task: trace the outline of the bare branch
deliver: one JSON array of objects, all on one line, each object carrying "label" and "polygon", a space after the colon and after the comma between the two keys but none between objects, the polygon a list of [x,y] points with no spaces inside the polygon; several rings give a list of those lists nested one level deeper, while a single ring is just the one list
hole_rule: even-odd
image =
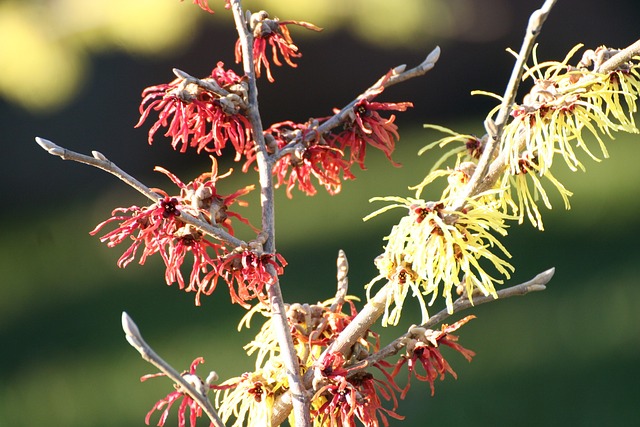
[{"label": "bare branch", "polygon": [[502,100],[500,108],[495,121],[488,119],[485,123],[485,128],[488,136],[486,145],[474,172],[465,188],[453,203],[454,210],[459,210],[466,204],[468,199],[479,192],[478,188],[481,182],[487,183],[485,179],[490,163],[493,159],[497,148],[501,139],[503,130],[511,111],[524,70],[524,66],[530,55],[537,37],[546,19],[557,0],[546,0],[541,8],[535,11],[530,17],[524,39]]},{"label": "bare branch", "polygon": [[629,61],[634,57],[640,55],[640,39],[626,48],[620,51],[602,64],[595,71],[599,73],[605,73],[613,71],[619,68]]},{"label": "bare branch", "polygon": [[405,71],[406,65],[401,65],[396,67],[391,71],[391,75],[385,74],[379,80],[350,102],[335,114],[316,128],[316,132],[310,132],[305,135],[303,140],[297,140],[293,141],[272,156],[272,161],[276,161],[280,158],[295,150],[296,145],[309,142],[319,134],[326,133],[342,124],[344,121],[348,119],[353,108],[358,102],[364,99],[371,99],[385,89],[399,83],[424,75],[434,67],[439,58],[441,50],[437,45],[428,55],[422,63],[411,69]]},{"label": "bare branch", "polygon": [[127,341],[140,353],[142,358],[156,367],[170,379],[181,387],[203,410],[207,415],[211,422],[217,427],[223,427],[225,426],[207,397],[199,391],[168,363],[157,354],[146,342],[141,335],[137,326],[126,312],[122,312],[122,325]]},{"label": "bare branch", "polygon": [[[265,142],[261,118],[259,113],[258,94],[254,65],[253,46],[253,36],[248,27],[247,19],[239,0],[231,0],[230,2],[241,46],[243,62],[243,68],[248,85],[248,96],[247,117],[251,124],[255,143],[257,148],[256,161],[258,167],[261,192],[262,222],[262,231],[266,233],[267,239],[264,246],[265,252],[276,253],[275,234],[275,226],[274,191],[272,171],[273,160],[269,159]],[[303,385],[297,356],[290,331],[284,302],[278,279],[267,287],[275,332],[281,352],[281,356],[287,373],[294,411],[295,425],[299,427],[307,427],[311,426],[310,415],[310,400]],[[270,266],[272,277],[277,277],[274,267]]]},{"label": "bare branch", "polygon": [[105,171],[117,177],[156,203],[161,196],[121,169],[102,154],[96,151],[92,151],[93,157],[81,154],[67,149],[58,145],[47,139],[36,137],[35,139],[38,144],[50,154],[57,156],[65,160],[70,160],[96,167]]},{"label": "bare branch", "polygon": [[[92,151],[93,157],[81,154],[62,147],[44,138],[36,137],[35,140],[41,147],[51,154],[59,157],[65,160],[70,160],[96,167],[109,173],[117,177],[144,195],[155,203],[162,198],[161,196],[124,171],[100,152]],[[233,236],[221,227],[215,226],[194,217],[186,212],[180,211],[180,221],[193,226],[197,228],[206,234],[226,243],[235,248],[240,247],[246,247],[247,243]]]},{"label": "bare branch", "polygon": [[[441,323],[449,317],[469,308],[486,303],[505,299],[514,296],[521,296],[533,292],[541,291],[546,289],[546,285],[552,278],[555,272],[555,268],[550,268],[526,282],[497,291],[498,297],[479,295],[473,297],[473,303],[468,297],[461,297],[456,300],[453,305],[453,311],[450,313],[445,309],[430,317],[421,327],[427,329]],[[363,368],[369,366],[381,360],[396,354],[404,347],[404,340],[409,334],[405,334],[393,341],[378,352],[372,355],[357,365]]]}]

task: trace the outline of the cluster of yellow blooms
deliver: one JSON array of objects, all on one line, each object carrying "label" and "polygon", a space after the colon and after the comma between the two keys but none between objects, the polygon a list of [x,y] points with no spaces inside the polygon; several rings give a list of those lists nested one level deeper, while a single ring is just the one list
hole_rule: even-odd
[{"label": "cluster of yellow blooms", "polygon": [[[543,231],[542,217],[538,205],[540,199],[547,208],[552,208],[544,184],[549,183],[556,188],[568,210],[571,193],[551,174],[550,169],[556,156],[562,158],[571,171],[585,170],[577,155],[582,152],[594,160],[609,156],[603,139],[612,139],[615,132],[639,133],[634,120],[640,88],[640,66],[635,60],[605,74],[597,71],[598,66],[615,51],[602,47],[594,51],[588,50],[576,67],[568,65],[569,60],[581,46],[577,46],[560,62],[538,62],[534,49],[534,64],[522,77],[533,79],[533,86],[520,105],[513,105],[492,159],[491,167],[499,171],[489,189],[470,196],[461,208],[458,201],[473,173],[488,139],[461,134],[439,126],[427,125],[448,135],[424,148],[421,152],[455,143],[456,147],[444,154],[427,177],[412,189],[416,191],[415,198],[385,197],[374,199],[393,203],[364,218],[370,218],[390,209],[399,207],[409,210],[386,238],[385,252],[375,261],[380,273],[368,286],[368,293],[376,282],[384,279],[393,285],[389,294],[383,323],[396,324],[399,319],[405,299],[410,289],[421,305],[423,322],[428,318],[427,306],[431,305],[440,293],[444,296],[449,313],[453,310],[452,290],[472,299],[474,294],[497,296],[494,284],[503,282],[497,275],[507,278],[514,268],[503,258],[510,258],[509,253],[496,237],[506,235],[506,221],[516,220],[521,224],[526,217],[534,226]],[[442,177],[447,177],[447,186],[437,201],[427,201],[420,196],[427,185]],[[590,139],[595,140],[597,151],[590,146]],[[489,119],[497,113],[498,107],[489,113]],[[446,166],[454,157],[454,166]]]},{"label": "cluster of yellow blooms", "polygon": [[[233,421],[230,427],[253,426],[270,426],[278,400],[289,388],[287,374],[282,362],[280,352],[268,308],[265,304],[259,303],[248,312],[240,323],[240,327],[244,326],[248,327],[253,316],[259,313],[266,318],[260,330],[252,341],[244,347],[248,355],[256,354],[255,370],[230,379],[215,387],[216,401],[220,417],[225,423]],[[347,296],[344,302],[332,299],[318,304],[293,304],[287,307],[287,317],[291,328],[294,345],[303,375],[309,369],[316,369],[322,358],[321,353],[349,323],[357,313],[353,303],[354,297]],[[320,409],[327,405],[327,397],[333,394],[324,390],[312,398],[312,419],[315,427],[325,425],[325,413]],[[346,361],[342,359],[333,365],[335,369],[325,367],[320,377],[324,378],[339,374],[341,378],[346,380],[346,373],[339,370]],[[355,346],[367,351],[371,344],[363,338]],[[350,306],[350,314],[343,313],[343,306]],[[377,410],[383,410],[377,405],[366,405]],[[329,384],[334,384],[334,380],[321,379]],[[355,402],[351,407],[356,408]]]}]

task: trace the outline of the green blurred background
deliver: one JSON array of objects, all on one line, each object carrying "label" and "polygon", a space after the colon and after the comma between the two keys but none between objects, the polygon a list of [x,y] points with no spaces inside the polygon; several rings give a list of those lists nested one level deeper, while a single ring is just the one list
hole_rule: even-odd
[{"label": "green blurred background", "polygon": [[[32,141],[36,134],[83,153],[98,150],[151,186],[168,186],[164,177],[151,171],[154,165],[163,165],[189,181],[209,166],[209,159],[174,153],[160,137],[151,149],[146,143],[146,129],[133,129],[142,88],[172,79],[172,66],[198,76],[206,75],[219,59],[232,66],[233,31],[222,1],[210,1],[217,13],[212,18],[186,0],[113,0],[95,3],[78,0],[5,1],[0,1],[0,142],[2,149],[0,191],[7,203],[0,216],[0,426],[141,426],[147,410],[171,389],[163,378],[141,384],[138,377],[153,370],[127,344],[120,329],[120,312],[127,310],[156,350],[181,370],[199,355],[224,378],[251,368],[252,360],[242,358],[242,347],[256,331],[234,332],[244,310],[230,304],[223,288],[194,309],[192,297],[164,284],[160,260],[119,270],[114,263],[125,248],[108,249],[87,233],[115,207],[145,202],[138,194],[103,172],[50,157]],[[471,364],[453,353],[449,360],[460,377],[436,384],[436,396],[418,381],[398,412],[407,416],[404,426],[439,425],[636,425],[640,419],[640,313],[638,192],[640,148],[637,136],[620,136],[609,145],[612,158],[602,163],[587,163],[588,174],[557,173],[574,195],[570,212],[557,208],[544,213],[546,232],[540,233],[528,226],[512,227],[506,243],[517,269],[513,284],[555,265],[557,273],[546,292],[481,306],[472,311],[480,318],[462,328],[461,343],[478,354]],[[368,167],[336,197],[295,195],[291,202],[278,192],[278,247],[289,262],[283,281],[286,300],[316,302],[334,293],[336,252],[344,248],[350,260],[352,293],[362,296],[362,285],[375,275],[371,260],[381,252],[382,238],[398,218],[394,212],[365,223],[359,219],[378,206],[366,202],[372,195],[408,195],[407,186],[421,181],[433,158],[417,158],[415,152],[438,135],[422,129],[422,122],[444,124],[466,133],[482,133],[481,120],[493,101],[468,95],[474,89],[501,92],[513,62],[505,47],[518,47],[528,15],[540,3],[502,0],[356,1],[246,1],[251,10],[265,8],[283,19],[307,20],[327,29],[321,34],[292,30],[303,55],[296,70],[275,68],[276,84],[260,83],[261,104],[266,123],[325,115],[350,100],[392,66],[418,64],[436,43],[444,49],[440,63],[428,76],[389,90],[383,100],[415,102],[415,108],[397,119],[402,137],[394,158],[404,166],[396,170],[379,153],[370,153]],[[636,40],[639,5],[634,0],[598,2],[559,0],[539,39],[541,59],[559,59],[575,44],[625,46]],[[229,193],[255,177],[238,175],[219,184]],[[254,193],[246,215],[256,220],[258,200]],[[383,334],[386,340],[408,327],[404,324]],[[166,425],[175,425],[175,411]]]}]

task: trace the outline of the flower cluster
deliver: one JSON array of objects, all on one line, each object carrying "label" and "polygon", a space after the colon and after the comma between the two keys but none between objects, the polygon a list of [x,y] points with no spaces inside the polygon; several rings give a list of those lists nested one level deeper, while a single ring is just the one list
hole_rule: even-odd
[{"label": "flower cluster", "polygon": [[[401,398],[405,397],[410,387],[410,382],[412,374],[419,380],[429,382],[432,396],[435,392],[434,383],[436,379],[444,380],[447,372],[457,379],[457,375],[442,355],[440,349],[440,345],[445,345],[459,352],[470,362],[475,355],[473,351],[468,350],[457,343],[458,337],[451,334],[476,316],[470,315],[451,325],[442,324],[440,331],[413,326],[404,339],[405,353],[397,362],[391,376],[396,377],[402,367],[407,363],[408,375],[408,381],[401,394]],[[425,373],[420,375],[416,369],[421,365]]]},{"label": "flower cluster", "polygon": [[[90,234],[96,234],[111,222],[119,222],[118,227],[102,236],[101,241],[106,242],[110,248],[131,239],[131,245],[119,259],[118,266],[124,267],[134,260],[140,247],[144,248],[139,263],[144,264],[148,256],[159,253],[166,267],[165,278],[168,285],[178,283],[179,288],[196,294],[196,305],[200,304],[201,295],[209,295],[215,290],[218,278],[222,278],[229,286],[232,301],[248,308],[247,300],[265,298],[264,286],[273,282],[286,264],[281,255],[264,253],[259,242],[253,242],[249,247],[239,250],[230,250],[223,241],[212,241],[200,230],[180,219],[182,212],[195,216],[220,229],[226,229],[228,233],[233,234],[232,219],[248,224],[245,218],[229,209],[234,205],[242,206],[247,204],[237,199],[252,190],[254,186],[248,186],[228,195],[218,193],[216,182],[228,174],[218,176],[217,162],[213,159],[212,171],[201,175],[187,184],[165,169],[155,168],[169,177],[180,190],[180,194],[172,197],[159,190],[164,195],[157,202],[148,207],[142,208],[136,206],[115,209],[112,217],[97,226]],[[188,253],[192,255],[193,261],[188,281],[183,277],[182,268]]]},{"label": "flower cluster", "polygon": [[[267,53],[268,46],[271,46],[271,55],[273,63],[278,66],[283,65],[279,58],[278,53],[281,55],[285,63],[292,67],[297,67],[292,58],[300,58],[301,54],[291,38],[287,25],[296,25],[316,31],[321,31],[322,29],[308,22],[288,20],[289,21],[281,21],[277,18],[271,18],[267,12],[263,10],[252,14],[250,18],[249,27],[253,36],[253,48],[252,54],[256,76],[260,78],[263,64],[266,72],[267,78],[271,83],[275,81],[271,73],[270,64]],[[242,62],[243,57],[240,39],[236,44],[236,62]]]},{"label": "flower cluster", "polygon": [[232,301],[241,305],[247,308],[251,307],[246,302],[256,298],[264,302],[266,296],[265,285],[269,285],[274,283],[276,277],[284,273],[284,268],[287,264],[284,258],[279,254],[258,253],[254,250],[245,250],[241,252],[234,252],[220,258],[221,261],[219,269],[221,275],[228,284]]},{"label": "flower cluster", "polygon": [[[340,353],[329,353],[315,366],[316,376],[316,381],[320,382],[319,387],[312,400],[312,415],[314,419],[314,426],[333,426],[356,427],[355,419],[359,420],[365,427],[379,427],[380,419],[385,427],[389,425],[387,416],[400,420],[405,418],[395,412],[398,402],[395,393],[395,385],[375,378],[371,373],[361,371],[351,374],[347,367],[344,355]],[[393,408],[389,409],[382,406],[381,395],[384,400],[393,402]],[[375,365],[383,372],[381,367]]]},{"label": "flower cluster", "polygon": [[[481,190],[469,196],[465,191],[487,144],[487,137],[460,134],[439,126],[428,126],[448,135],[424,148],[421,153],[434,148],[458,144],[444,154],[424,180],[414,187],[416,198],[387,197],[374,199],[393,203],[373,213],[367,219],[391,208],[401,207],[409,210],[387,237],[384,253],[375,261],[380,273],[368,286],[369,293],[374,282],[384,279],[391,283],[391,291],[387,300],[384,323],[395,324],[399,319],[406,296],[410,293],[419,301],[424,321],[428,316],[427,309],[441,293],[445,298],[449,313],[453,307],[452,293],[454,289],[472,300],[475,292],[497,297],[494,284],[503,282],[495,274],[508,278],[514,268],[503,258],[511,256],[496,236],[506,236],[506,221],[527,219],[536,227],[543,231],[542,217],[538,205],[540,199],[548,209],[552,206],[544,184],[550,183],[555,188],[568,210],[570,193],[550,171],[554,159],[559,155],[571,170],[585,169],[577,155],[580,151],[597,160],[597,156],[590,147],[587,135],[595,140],[602,155],[607,156],[603,136],[612,138],[615,131],[638,133],[633,117],[640,92],[640,66],[631,62],[606,73],[599,72],[599,67],[613,52],[606,48],[588,51],[576,67],[566,65],[579,46],[561,62],[538,62],[534,51],[534,66],[528,69],[524,77],[534,77],[534,85],[521,104],[513,107],[493,157],[493,182],[482,182]],[[421,196],[430,183],[446,176],[447,184],[440,197],[432,201],[425,201]],[[452,157],[456,159],[453,168],[444,166]]]},{"label": "flower cluster", "polygon": [[[191,427],[196,427],[197,419],[202,416],[203,410],[195,400],[184,390],[182,386],[176,384],[174,391],[170,393],[164,398],[159,400],[148,413],[145,418],[145,423],[149,426],[151,417],[155,411],[163,411],[156,426],[164,426],[172,406],[177,401],[182,400],[178,409],[178,427],[186,427],[186,412],[189,411],[189,419]],[[206,396],[209,390],[217,387],[210,384],[215,376],[210,374],[208,378],[204,381],[196,375],[196,369],[199,364],[204,362],[204,358],[200,357],[193,361],[188,371],[182,373],[182,377],[194,387],[202,396]],[[141,377],[141,381],[161,376],[167,376],[163,373],[145,375]],[[209,426],[213,426],[212,422]]]},{"label": "flower cluster", "polygon": [[335,136],[334,144],[343,151],[350,150],[350,162],[359,164],[364,170],[364,161],[367,144],[382,151],[391,162],[396,165],[390,157],[395,148],[395,141],[399,139],[394,115],[384,119],[378,111],[404,111],[414,105],[410,102],[392,103],[371,102],[364,98],[355,104],[349,114],[349,120],[345,123],[343,131]]},{"label": "flower cluster", "polygon": [[173,148],[185,152],[188,147],[194,148],[199,152],[203,150],[220,155],[228,142],[232,144],[238,161],[251,147],[251,126],[245,114],[247,91],[246,83],[231,70],[226,70],[220,61],[207,78],[197,79],[177,71],[178,77],[170,83],[153,86],[145,89],[142,94],[143,99],[140,106],[141,116],[136,126],[141,126],[153,111],[158,112],[158,119],[150,129],[148,140],[151,145],[155,133],[162,127],[166,127],[165,137],[171,137]]},{"label": "flower cluster", "polygon": [[[253,372],[247,372],[238,377],[227,380],[216,389],[216,405],[220,416],[224,423],[230,427],[255,426],[271,426],[271,419],[276,399],[288,390],[288,381],[285,368],[277,358],[272,358],[262,367]],[[233,424],[228,424],[228,420],[235,418]]]},{"label": "flower cluster", "polygon": [[[550,169],[556,156],[560,156],[571,171],[584,170],[584,166],[578,155],[580,150],[593,160],[600,160],[600,156],[609,157],[603,138],[613,139],[613,132],[639,133],[632,116],[637,110],[637,100],[640,93],[640,72],[637,64],[626,63],[618,69],[603,73],[597,68],[602,64],[595,59],[609,56],[615,52],[604,47],[586,51],[578,65],[574,67],[567,64],[569,60],[582,45],[577,45],[562,62],[538,62],[534,51],[534,66],[523,76],[533,78],[534,85],[521,104],[513,106],[512,119],[505,127],[499,151],[507,158],[508,174],[504,174],[502,185],[512,191],[510,195],[514,200],[518,200],[520,223],[526,216],[534,226],[543,229],[541,217],[535,201],[541,197],[547,207],[552,207],[537,176],[545,178],[555,186],[564,200],[565,208],[569,207],[568,198],[571,194],[551,174]],[[596,141],[600,155],[590,148],[590,139]],[[533,185],[527,184],[527,176]]]},{"label": "flower cluster", "polygon": [[340,192],[343,180],[356,179],[350,170],[352,164],[358,164],[363,170],[367,144],[382,151],[394,165],[398,166],[391,158],[396,142],[399,138],[394,114],[387,118],[381,116],[379,111],[404,111],[413,105],[409,103],[389,103],[371,102],[366,99],[362,99],[346,110],[340,129],[336,131],[329,130],[324,132],[318,130],[319,126],[330,118],[314,119],[302,125],[287,121],[275,124],[265,131],[265,136],[278,157],[273,172],[277,178],[276,186],[286,185],[287,197],[292,197],[291,190],[296,187],[308,195],[314,195],[316,190],[311,180],[312,175],[332,195]]},{"label": "flower cluster", "polygon": [[[353,302],[354,297],[347,297],[345,301],[337,301],[333,299],[318,304],[303,304],[295,303],[287,306],[287,317],[293,342],[301,364],[306,367],[310,366],[320,355],[348,325],[356,315],[357,311]],[[244,347],[249,355],[257,353],[256,368],[261,368],[266,360],[276,358],[280,350],[275,337],[268,306],[264,304],[257,304],[245,315],[240,324],[248,327],[252,318],[256,314],[261,314],[267,319],[254,339]],[[359,348],[369,349],[371,345],[364,337],[358,344]],[[343,313],[343,308],[346,303],[350,307],[350,313]],[[374,339],[377,335],[370,333]]]},{"label": "flower cluster", "polygon": [[297,124],[289,121],[275,124],[265,131],[265,136],[280,152],[280,157],[276,162],[273,168],[273,173],[276,178],[275,187],[285,185],[287,197],[292,198],[292,190],[296,187],[308,195],[314,195],[317,191],[311,179],[312,175],[332,195],[341,191],[342,180],[356,179],[350,171],[350,163],[345,159],[341,150],[328,144],[323,136],[316,131],[317,123]]},{"label": "flower cluster", "polygon": [[[387,425],[386,417],[402,418],[395,412],[397,405],[392,377],[378,364],[374,365],[384,374],[386,381],[377,380],[371,373],[350,371],[347,365],[364,359],[379,348],[377,335],[369,332],[353,346],[353,358],[347,361],[341,353],[322,354],[348,325],[357,313],[351,296],[343,300],[330,300],[316,304],[293,304],[287,307],[287,318],[302,373],[312,370],[315,393],[312,402],[314,425],[355,425],[353,419],[359,419],[367,426],[378,426],[379,418]],[[245,346],[248,355],[257,354],[255,371],[228,380],[223,385],[228,385],[228,389],[217,391],[220,414],[225,422],[233,416],[237,419],[231,426],[252,425],[268,425],[275,403],[280,395],[289,388],[280,359],[280,350],[274,333],[272,319],[267,305],[258,304],[247,313],[240,324],[248,326],[253,316],[258,313],[265,316],[266,320],[254,340]],[[382,407],[382,400],[393,402],[393,410]],[[350,313],[342,313],[345,305],[349,306]]]},{"label": "flower cluster", "polygon": [[[452,290],[462,289],[471,300],[476,291],[497,297],[494,284],[501,282],[486,271],[480,261],[485,261],[495,270],[508,278],[513,268],[509,263],[491,251],[496,247],[504,256],[511,257],[506,249],[493,234],[506,235],[505,216],[498,208],[498,202],[487,204],[472,201],[464,210],[452,211],[446,207],[446,200],[438,202],[429,202],[419,199],[407,199],[396,197],[378,198],[379,200],[396,202],[374,213],[369,218],[391,208],[405,208],[409,214],[400,219],[386,239],[385,251],[375,260],[380,274],[366,286],[369,294],[374,283],[383,279],[392,283],[392,291],[387,299],[383,324],[396,324],[400,317],[405,299],[409,292],[419,300],[423,323],[428,319],[427,305],[431,305],[439,294],[444,295],[449,313],[453,310]],[[429,302],[424,300],[430,295]]]}]

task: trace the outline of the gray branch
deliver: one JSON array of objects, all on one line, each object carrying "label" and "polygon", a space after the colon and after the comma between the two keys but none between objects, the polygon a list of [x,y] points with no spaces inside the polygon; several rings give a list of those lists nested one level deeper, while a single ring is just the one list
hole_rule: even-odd
[{"label": "gray branch", "polygon": [[[70,160],[89,165],[105,171],[117,177],[141,193],[154,202],[157,202],[163,197],[158,194],[124,171],[98,151],[92,151],[93,157],[81,154],[62,147],[44,138],[36,137],[35,139],[38,144],[50,154],[57,156],[65,160]],[[206,234],[226,243],[235,248],[248,246],[245,242],[231,235],[221,227],[217,227],[194,217],[186,212],[180,211],[180,220],[197,228]]]},{"label": "gray branch", "polygon": [[140,354],[143,359],[156,367],[176,384],[178,384],[204,411],[215,427],[224,427],[225,425],[207,397],[197,389],[189,382],[176,370],[156,353],[146,342],[141,335],[137,326],[126,312],[122,312],[122,326],[127,340]]}]

